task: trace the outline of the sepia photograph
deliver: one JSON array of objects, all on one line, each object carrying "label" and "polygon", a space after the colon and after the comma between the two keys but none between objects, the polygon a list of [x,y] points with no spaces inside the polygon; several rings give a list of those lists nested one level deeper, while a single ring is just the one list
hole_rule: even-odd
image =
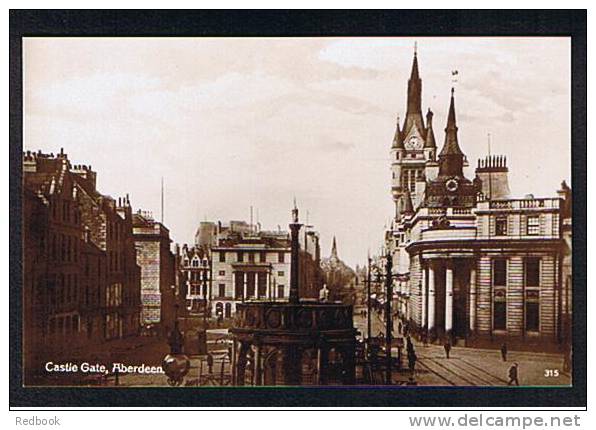
[{"label": "sepia photograph", "polygon": [[538,388],[549,390],[574,387],[574,304],[572,178],[572,39],[568,36],[391,36],[225,37],[29,35],[22,38],[21,256],[22,260],[20,381],[23,388],[127,389],[157,387],[165,390],[219,388],[234,392],[240,387],[387,388]]}]

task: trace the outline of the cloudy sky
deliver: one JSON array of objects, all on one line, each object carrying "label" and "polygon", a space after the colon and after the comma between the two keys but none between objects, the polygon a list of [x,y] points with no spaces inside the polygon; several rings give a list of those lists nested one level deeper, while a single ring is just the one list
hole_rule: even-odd
[{"label": "cloudy sky", "polygon": [[[321,233],[323,255],[328,255],[333,235],[337,236],[340,257],[350,264],[364,263],[369,247],[374,254],[381,245],[383,229],[393,213],[390,189],[389,151],[398,114],[404,115],[406,88],[413,54],[414,38],[167,38],[29,38],[24,40],[24,149],[56,153],[63,147],[73,164],[90,164],[98,173],[98,190],[115,197],[130,193],[132,206],[160,214],[160,181],[163,176],[166,190],[165,221],[175,241],[191,243],[200,220],[249,219],[251,204],[264,228],[287,227],[294,195],[303,214],[309,213],[309,220]],[[570,182],[570,43],[568,38],[417,38],[418,54],[423,87],[423,112],[429,107],[435,112],[434,123],[438,146],[442,146],[453,70],[459,70],[456,98],[460,145],[472,164],[487,153],[487,133],[492,133],[491,153],[508,155],[512,195],[552,196],[563,178]]]}]

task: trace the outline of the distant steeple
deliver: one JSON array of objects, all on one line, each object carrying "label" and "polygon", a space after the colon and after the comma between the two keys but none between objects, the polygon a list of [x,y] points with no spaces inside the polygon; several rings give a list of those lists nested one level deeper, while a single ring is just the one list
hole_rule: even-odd
[{"label": "distant steeple", "polygon": [[463,176],[464,155],[459,146],[457,134],[458,129],[456,123],[454,95],[454,90],[452,87],[451,92],[451,98],[448,116],[447,125],[445,129],[445,140],[444,145],[439,155],[439,176]]},{"label": "distant steeple", "polygon": [[337,246],[336,242],[336,238],[334,235],[333,240],[331,254],[331,258],[334,259],[338,259]]}]

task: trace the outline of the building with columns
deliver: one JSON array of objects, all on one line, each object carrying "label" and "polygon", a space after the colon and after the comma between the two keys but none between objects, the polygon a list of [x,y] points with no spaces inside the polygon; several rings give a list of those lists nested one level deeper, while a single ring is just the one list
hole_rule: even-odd
[{"label": "building with columns", "polygon": [[564,183],[557,197],[537,198],[531,195],[516,199],[510,196],[506,157],[492,155],[478,161],[474,178],[465,177],[464,168],[469,164],[459,142],[455,103],[455,93],[452,88],[443,146],[437,154],[431,111],[423,118],[421,108],[422,81],[415,52],[408,88],[407,112],[402,126],[399,120],[391,148],[392,166],[392,195],[395,205],[395,216],[390,230],[386,232],[385,242],[392,255],[395,279],[399,279],[395,298],[400,318],[419,336],[434,341],[450,340],[460,344],[484,346],[507,344],[532,348],[538,345],[548,348],[560,345],[565,334],[564,322],[569,320],[570,310],[566,298],[571,297],[570,253],[571,231],[563,221],[569,219],[571,191]]},{"label": "building with columns", "polygon": [[231,318],[236,309],[236,304],[246,301],[263,299],[285,301],[288,297],[290,274],[290,243],[287,233],[250,231],[236,234],[230,234],[226,237],[218,240],[218,245],[212,248],[212,280],[211,315]]}]

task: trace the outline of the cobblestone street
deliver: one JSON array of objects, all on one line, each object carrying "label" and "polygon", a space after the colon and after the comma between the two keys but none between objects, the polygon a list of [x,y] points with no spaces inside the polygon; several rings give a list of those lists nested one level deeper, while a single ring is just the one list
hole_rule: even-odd
[{"label": "cobblestone street", "polygon": [[[571,377],[569,373],[563,371],[563,355],[559,354],[522,351],[509,351],[506,362],[502,361],[500,351],[495,349],[483,349],[460,347],[453,347],[450,353],[450,359],[446,358],[444,348],[440,345],[424,345],[414,340],[415,349],[418,359],[416,364],[415,379],[418,385],[449,386],[505,386],[508,382],[508,369],[514,362],[518,363],[519,380],[520,386],[565,386],[571,384]],[[372,335],[375,336],[385,331],[384,321],[378,313],[373,313],[372,320]],[[362,334],[366,336],[366,317],[355,315],[355,325]],[[395,381],[402,381],[407,378],[407,374],[400,374],[396,372]],[[546,376],[546,370],[557,371],[559,376]],[[408,366],[404,350],[403,366]],[[397,358],[397,348],[393,348],[392,355]]]},{"label": "cobblestone street", "polygon": [[[508,353],[507,362],[502,361],[500,350],[453,347],[448,360],[441,345],[424,345],[414,341],[416,353],[418,357],[415,374],[415,379],[418,385],[429,386],[506,386],[508,382],[508,369],[516,361],[519,366],[519,381],[521,386],[563,386],[572,384],[570,374],[563,371],[563,358],[561,354],[514,351]],[[230,364],[227,356],[228,346],[223,339],[227,329],[209,330],[208,347],[214,358],[214,364],[210,374],[205,356],[191,356],[191,369],[185,379],[185,386],[216,386],[229,384]],[[144,363],[158,366],[169,348],[163,339],[148,339],[147,343],[134,349],[134,355],[127,358],[126,363]],[[166,376],[162,374],[151,375],[130,374],[119,376],[119,386],[168,386]],[[384,322],[378,314],[374,312],[373,317],[372,334],[377,335],[384,330]],[[362,335],[366,335],[366,317],[358,315],[355,318],[355,325]],[[394,375],[394,383],[402,383],[408,379],[409,372],[396,373]],[[558,376],[546,377],[546,370],[558,371]],[[397,358],[397,348],[393,348],[392,355]],[[408,366],[404,353],[403,366]],[[113,377],[108,384],[114,385]]]}]

